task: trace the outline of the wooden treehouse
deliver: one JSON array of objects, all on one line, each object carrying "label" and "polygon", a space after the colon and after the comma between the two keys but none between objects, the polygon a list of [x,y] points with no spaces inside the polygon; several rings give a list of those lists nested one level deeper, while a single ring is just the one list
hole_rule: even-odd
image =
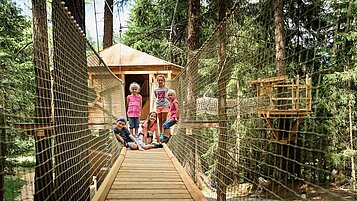
[{"label": "wooden treehouse", "polygon": [[[130,94],[129,87],[132,82],[137,82],[141,88],[140,93],[143,98],[143,106],[141,116],[141,120],[146,119],[149,112],[155,108],[154,89],[158,86],[156,80],[157,75],[164,75],[166,78],[166,83],[169,88],[171,80],[184,68],[180,66],[163,60],[145,53],[132,48],[120,43],[118,43],[99,52],[100,57],[112,72],[114,74],[124,83],[124,97]],[[94,68],[100,64],[97,62],[88,62],[89,68]],[[102,74],[104,72],[95,72],[98,74]]]},{"label": "wooden treehouse", "polygon": [[[304,84],[301,84],[298,75],[295,81],[293,79],[289,80],[287,76],[279,76],[277,77],[273,77],[254,80],[250,81],[250,84],[256,88],[257,106],[258,115],[264,118],[271,133],[271,139],[283,143],[295,143],[296,145],[297,139],[296,132],[303,117],[311,113],[311,79],[307,76]],[[284,130],[288,129],[287,134],[279,134],[279,130],[282,130],[281,126],[275,125],[273,121],[277,119],[283,121],[290,121],[289,126],[284,126]]]}]

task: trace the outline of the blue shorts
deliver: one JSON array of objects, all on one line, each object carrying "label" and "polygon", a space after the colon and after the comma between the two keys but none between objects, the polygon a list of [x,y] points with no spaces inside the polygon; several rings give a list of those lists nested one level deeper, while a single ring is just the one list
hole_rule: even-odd
[{"label": "blue shorts", "polygon": [[169,119],[171,120],[167,120],[163,125],[164,130],[165,129],[168,129],[173,126],[173,125],[177,123],[177,121],[173,120]]},{"label": "blue shorts", "polygon": [[139,127],[140,122],[140,118],[138,117],[129,117],[129,128],[132,129],[138,129]]},{"label": "blue shorts", "polygon": [[[141,147],[145,147],[146,145],[140,138],[136,138],[137,141],[140,146]],[[132,144],[135,144],[135,142],[130,141],[132,142],[127,142],[126,145],[127,148],[130,148]]]}]

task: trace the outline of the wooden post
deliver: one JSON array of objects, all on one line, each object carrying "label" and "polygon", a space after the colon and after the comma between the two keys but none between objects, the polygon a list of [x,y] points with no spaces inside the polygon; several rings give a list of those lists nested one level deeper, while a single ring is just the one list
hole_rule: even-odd
[{"label": "wooden post", "polygon": [[299,106],[300,102],[300,90],[299,79],[299,75],[297,75],[296,78],[296,108],[297,112],[300,108]]},{"label": "wooden post", "polygon": [[291,83],[292,83],[291,88],[292,102],[292,110],[295,110],[296,107],[295,106],[294,91],[294,81],[292,78]]},{"label": "wooden post", "polygon": [[[36,116],[35,123],[49,126],[51,123],[51,80],[49,62],[48,44],[47,21],[46,0],[32,0],[33,14],[33,40],[34,58],[36,89],[36,102],[35,106]],[[52,153],[51,142],[52,130],[44,130],[44,136],[39,136],[35,133],[36,149],[36,157],[35,180],[35,191],[34,200],[53,200],[53,185],[52,162]]]}]

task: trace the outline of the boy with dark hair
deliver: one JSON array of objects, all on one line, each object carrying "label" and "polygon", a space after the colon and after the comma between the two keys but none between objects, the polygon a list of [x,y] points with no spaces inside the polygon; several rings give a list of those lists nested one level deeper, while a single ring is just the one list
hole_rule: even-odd
[{"label": "boy with dark hair", "polygon": [[162,148],[163,146],[164,145],[156,143],[150,144],[148,144],[148,145],[141,141],[141,139],[137,138],[134,137],[125,126],[126,124],[126,118],[124,117],[118,117],[116,123],[116,125],[113,130],[116,138],[120,142],[126,147],[134,150],[138,149],[142,151],[145,150],[153,148]]}]

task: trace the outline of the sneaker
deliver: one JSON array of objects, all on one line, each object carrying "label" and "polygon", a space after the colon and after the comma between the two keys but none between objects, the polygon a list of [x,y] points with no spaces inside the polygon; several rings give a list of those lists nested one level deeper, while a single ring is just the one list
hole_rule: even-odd
[{"label": "sneaker", "polygon": [[163,145],[160,143],[152,143],[155,149],[156,148],[163,148]]},{"label": "sneaker", "polygon": [[169,137],[168,137],[162,133],[160,135],[160,142],[165,143],[167,143],[169,141]]}]

